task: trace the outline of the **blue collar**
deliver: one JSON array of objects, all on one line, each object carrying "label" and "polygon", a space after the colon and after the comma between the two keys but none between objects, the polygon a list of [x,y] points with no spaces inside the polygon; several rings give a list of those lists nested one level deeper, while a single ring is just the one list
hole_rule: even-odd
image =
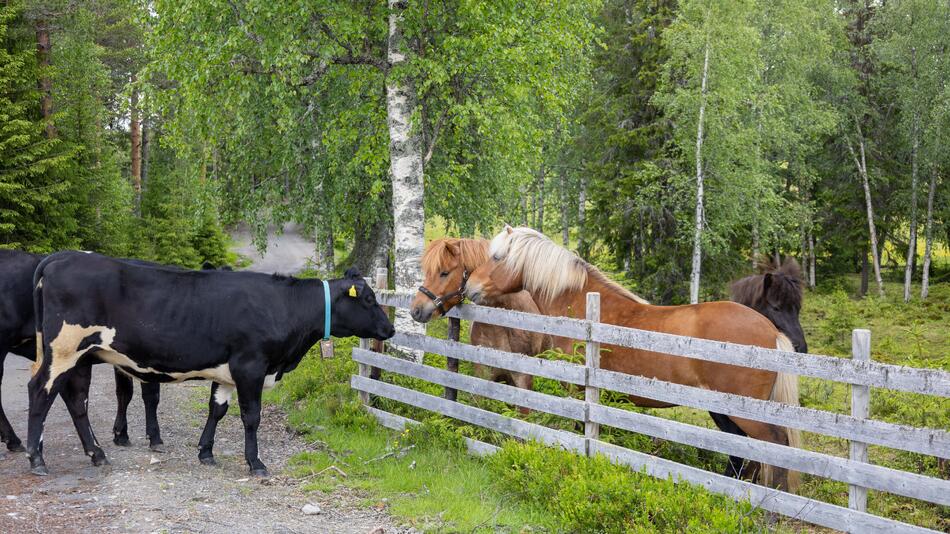
[{"label": "blue collar", "polygon": [[325,308],[324,336],[323,339],[327,341],[330,337],[331,319],[331,303],[329,285],[327,281],[323,280]]}]

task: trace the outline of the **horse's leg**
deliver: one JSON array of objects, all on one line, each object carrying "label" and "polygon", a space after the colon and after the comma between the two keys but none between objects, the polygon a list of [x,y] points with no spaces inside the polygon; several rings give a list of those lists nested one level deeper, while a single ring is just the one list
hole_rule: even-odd
[{"label": "horse's leg", "polygon": [[[728,433],[743,436],[747,434],[740,428],[727,416],[713,412],[708,412],[720,430]],[[724,475],[733,478],[740,478],[745,460],[740,457],[730,455]]]},{"label": "horse's leg", "polygon": [[[514,372],[510,372],[510,377],[513,385],[521,389],[532,391],[533,389],[533,375]],[[523,407],[519,407],[519,412],[524,415],[530,414],[533,410]]]},{"label": "horse's leg", "polygon": [[132,379],[117,368],[114,368],[115,382],[115,387],[117,402],[117,409],[116,416],[113,428],[113,440],[116,445],[121,446],[130,446],[130,441],[128,433],[127,414],[128,407],[133,395],[133,383]]},{"label": "horse's leg", "polygon": [[[4,413],[2,406],[0,404],[0,438],[7,446],[8,450],[13,451],[20,451],[24,450],[21,442]],[[3,368],[8,349],[4,344],[0,344],[0,388],[2,388]]]},{"label": "horse's leg", "polygon": [[[729,418],[749,437],[782,445],[789,446],[788,432],[786,428],[771,424],[735,417]],[[785,490],[789,489],[789,473],[787,469],[770,466],[766,464],[756,465],[754,461],[745,467],[743,475],[759,473],[757,477],[760,484]]]},{"label": "horse's leg", "polygon": [[62,396],[73,421],[87,456],[91,458],[93,465],[98,466],[109,464],[104,452],[95,437],[88,416],[88,397],[92,368],[90,364],[77,365],[70,373],[62,390]]},{"label": "horse's leg", "polygon": [[157,410],[160,399],[160,383],[141,382],[141,393],[145,408],[146,430],[147,436],[149,440],[149,448],[155,452],[165,452],[163,441],[160,434],[160,430],[157,417]]}]

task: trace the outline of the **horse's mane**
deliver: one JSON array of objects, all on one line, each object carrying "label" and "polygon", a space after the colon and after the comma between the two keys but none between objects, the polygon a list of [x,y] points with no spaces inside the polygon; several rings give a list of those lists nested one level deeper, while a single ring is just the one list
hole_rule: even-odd
[{"label": "horse's mane", "polygon": [[757,268],[761,274],[747,276],[732,283],[730,288],[733,301],[750,306],[756,305],[761,298],[765,274],[773,274],[770,292],[777,296],[782,305],[788,305],[800,308],[803,300],[803,286],[801,268],[794,258],[788,257],[780,264],[768,259],[762,259],[757,264]]},{"label": "horse's mane", "polygon": [[538,295],[542,301],[550,302],[555,298],[567,291],[575,291],[581,289],[587,282],[589,276],[606,286],[619,295],[637,302],[645,304],[648,302],[610,279],[595,267],[578,257],[572,252],[558,245],[539,232],[529,228],[520,227],[511,229],[506,228],[491,241],[490,252],[493,257],[500,257],[509,268],[521,273],[524,287],[530,292]]},{"label": "horse's mane", "polygon": [[485,239],[441,238],[432,241],[426,249],[421,260],[423,270],[426,276],[432,276],[446,269],[448,265],[448,261],[454,254],[450,248],[454,246],[458,248],[460,256],[459,260],[463,268],[471,272],[488,261],[488,243]]}]

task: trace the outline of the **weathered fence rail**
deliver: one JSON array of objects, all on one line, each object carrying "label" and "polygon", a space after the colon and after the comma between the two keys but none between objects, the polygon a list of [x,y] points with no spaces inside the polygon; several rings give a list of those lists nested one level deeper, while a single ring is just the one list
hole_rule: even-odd
[{"label": "weathered fence rail", "polygon": [[[350,382],[365,401],[373,394],[523,439],[531,439],[590,455],[599,453],[653,475],[678,478],[739,499],[747,499],[758,507],[844,531],[889,530],[896,532],[933,532],[926,529],[865,513],[868,488],[950,506],[950,481],[870,464],[867,460],[867,444],[872,444],[950,459],[950,433],[941,430],[911,427],[866,418],[870,387],[880,387],[950,398],[950,372],[880,364],[869,360],[869,338],[855,331],[855,360],[795,353],[671,335],[599,323],[599,295],[588,294],[586,319],[556,318],[472,305],[454,307],[449,317],[545,333],[586,342],[584,365],[543,359],[414,334],[396,333],[393,344],[445,356],[455,364],[446,370],[381,354],[364,343],[352,353],[361,370]],[[852,384],[855,405],[850,416],[723,393],[599,369],[600,344],[623,346],[741,366],[805,375]],[[719,475],[599,441],[601,424],[849,483],[849,509]],[[600,404],[600,390],[609,390],[851,440],[852,454],[849,459],[775,444]],[[584,401],[520,389],[457,373],[457,361],[466,361],[575,384],[585,389]],[[585,423],[584,434],[557,430],[454,401],[458,390]],[[445,387],[446,399],[371,378],[369,368],[424,380]],[[367,407],[383,424],[394,429],[413,424],[412,420]],[[412,295],[380,291],[377,299],[385,306],[408,307]],[[468,439],[469,450],[477,454],[490,454],[496,447]]]}]

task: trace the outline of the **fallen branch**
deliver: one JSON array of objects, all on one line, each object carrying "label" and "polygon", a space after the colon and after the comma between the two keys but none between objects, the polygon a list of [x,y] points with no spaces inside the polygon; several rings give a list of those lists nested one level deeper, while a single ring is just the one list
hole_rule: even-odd
[{"label": "fallen branch", "polygon": [[401,449],[394,451],[389,452],[377,457],[364,461],[364,465],[391,457],[401,457],[405,455],[410,450],[416,446],[413,444]]}]

